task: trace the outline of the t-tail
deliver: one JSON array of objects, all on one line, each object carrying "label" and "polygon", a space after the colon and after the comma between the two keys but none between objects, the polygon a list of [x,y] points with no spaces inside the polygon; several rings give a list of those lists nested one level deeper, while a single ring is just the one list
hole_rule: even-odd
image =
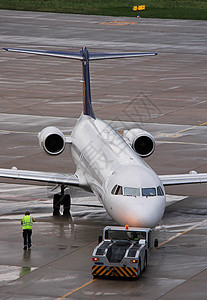
[{"label": "t-tail", "polygon": [[91,98],[90,78],[89,65],[89,61],[94,60],[112,59],[121,58],[139,57],[146,56],[150,56],[157,55],[157,52],[142,53],[138,52],[115,53],[90,53],[85,46],[78,52],[51,51],[33,50],[27,49],[5,48],[2,49],[12,52],[16,52],[32,54],[48,56],[78,60],[82,61],[83,83],[83,114],[91,117],[95,119],[95,115],[93,110]]},{"label": "t-tail", "polygon": [[82,48],[81,52],[82,54],[83,59],[82,64],[83,82],[83,114],[86,115],[90,116],[95,119],[95,115],[93,110],[91,98],[90,77],[89,66],[89,53],[87,49],[88,48]]}]

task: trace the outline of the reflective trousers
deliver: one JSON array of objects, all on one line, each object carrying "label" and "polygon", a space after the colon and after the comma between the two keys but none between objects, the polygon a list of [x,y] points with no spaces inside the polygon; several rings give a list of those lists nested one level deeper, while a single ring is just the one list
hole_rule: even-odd
[{"label": "reflective trousers", "polygon": [[31,229],[26,229],[24,230],[23,231],[24,245],[24,249],[27,249],[27,246],[29,249],[32,245],[31,239],[32,231]]}]

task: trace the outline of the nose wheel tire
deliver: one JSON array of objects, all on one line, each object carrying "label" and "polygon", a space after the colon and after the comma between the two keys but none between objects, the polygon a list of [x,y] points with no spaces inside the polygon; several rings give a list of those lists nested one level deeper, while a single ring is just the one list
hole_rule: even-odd
[{"label": "nose wheel tire", "polygon": [[53,199],[53,216],[57,216],[60,215],[60,209],[61,199],[61,195],[59,194],[54,194]]},{"label": "nose wheel tire", "polygon": [[53,201],[53,216],[59,216],[60,214],[60,205],[63,205],[63,215],[70,215],[71,199],[70,195],[68,194],[64,195],[58,194],[54,194]]},{"label": "nose wheel tire", "polygon": [[64,195],[62,200],[63,204],[63,209],[64,207],[63,214],[64,215],[70,215],[71,199],[69,194],[65,194],[67,195]]}]

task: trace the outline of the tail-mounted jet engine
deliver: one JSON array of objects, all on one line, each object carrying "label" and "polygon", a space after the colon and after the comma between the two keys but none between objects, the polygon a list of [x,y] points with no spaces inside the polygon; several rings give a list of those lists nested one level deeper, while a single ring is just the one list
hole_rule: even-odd
[{"label": "tail-mounted jet engine", "polygon": [[142,157],[147,157],[151,155],[154,151],[155,147],[155,141],[151,134],[144,130],[140,129],[131,129],[123,132],[123,137],[126,142]]},{"label": "tail-mounted jet engine", "polygon": [[45,152],[51,155],[57,155],[63,152],[66,143],[66,139],[64,135],[58,128],[51,126],[44,128],[38,135],[39,143],[41,148],[43,148]]}]

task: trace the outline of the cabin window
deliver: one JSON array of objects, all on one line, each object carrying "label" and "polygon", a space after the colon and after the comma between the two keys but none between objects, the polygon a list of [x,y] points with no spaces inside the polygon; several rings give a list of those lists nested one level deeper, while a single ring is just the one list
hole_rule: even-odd
[{"label": "cabin window", "polygon": [[164,194],[163,190],[160,185],[159,187],[158,185],[157,190],[157,195],[159,196],[163,196]]},{"label": "cabin window", "polygon": [[152,196],[156,196],[156,189],[154,188],[142,188],[142,196],[147,196],[145,197]]},{"label": "cabin window", "polygon": [[140,190],[141,189],[137,188],[124,187],[124,195],[127,196],[132,196],[137,197],[135,196],[140,196]]}]

